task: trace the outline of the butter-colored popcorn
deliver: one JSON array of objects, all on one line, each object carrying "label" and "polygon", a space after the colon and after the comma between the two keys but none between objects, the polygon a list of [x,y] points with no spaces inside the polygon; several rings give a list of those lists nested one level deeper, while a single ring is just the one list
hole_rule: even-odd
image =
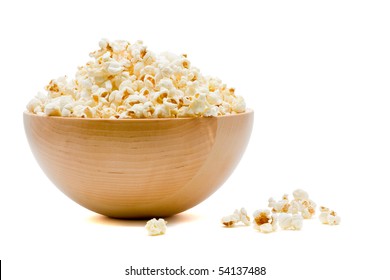
[{"label": "butter-colored popcorn", "polygon": [[299,202],[300,204],[300,210],[302,214],[302,217],[306,219],[310,219],[315,215],[315,211],[316,205],[313,201],[309,199],[305,199],[305,200]]},{"label": "butter-colored popcorn", "polygon": [[145,227],[148,232],[148,234],[152,236],[165,234],[167,227],[166,228],[167,221],[161,218],[157,220],[158,219],[153,218],[146,223]]},{"label": "butter-colored popcorn", "polygon": [[50,103],[45,106],[45,108],[44,113],[48,116],[61,116],[61,112],[60,107],[58,104],[54,103]]},{"label": "butter-colored popcorn", "polygon": [[323,224],[335,225],[339,225],[341,221],[340,215],[339,217],[336,212],[326,207],[321,206],[320,208],[320,212],[319,219]]},{"label": "butter-colored popcorn", "polygon": [[332,211],[331,211],[328,216],[328,224],[331,225],[339,225],[341,221],[340,215],[339,217],[336,212]]},{"label": "butter-colored popcorn", "polygon": [[[134,118],[167,118],[190,117],[214,117],[245,112],[246,108],[244,99],[236,94],[234,88],[229,88],[218,79],[213,77],[203,76],[197,68],[193,67],[186,54],[178,55],[167,53],[156,55],[145,47],[142,41],[137,41],[132,44],[126,41],[111,41],[104,39],[99,42],[100,49],[90,53],[91,60],[83,66],[79,67],[73,80],[64,76],[51,80],[46,87],[47,94],[37,96],[28,103],[27,111],[35,114],[51,116],[119,119]],[[71,107],[64,108],[69,103]]]},{"label": "butter-colored popcorn", "polygon": [[269,201],[269,205],[272,205],[272,212],[277,213],[287,213],[290,207],[290,203],[288,198],[288,194],[284,194],[281,200],[277,201],[273,201],[273,198],[271,198],[267,201]]},{"label": "butter-colored popcorn", "polygon": [[250,219],[245,208],[242,208],[239,210],[236,209],[232,215],[230,215],[226,216],[221,219],[222,224],[226,226],[227,227],[231,227],[235,225],[236,223],[241,222],[245,225],[247,226],[250,225]]},{"label": "butter-colored popcorn", "polygon": [[301,189],[297,189],[293,191],[293,195],[294,199],[291,203],[291,205],[294,201],[294,207],[290,207],[289,212],[293,213],[295,212],[296,214],[296,206],[299,205],[299,211],[304,219],[308,219],[312,218],[315,214],[316,204],[313,200],[310,199],[308,193],[305,191]]},{"label": "butter-colored popcorn", "polygon": [[273,214],[267,209],[259,209],[261,210],[256,210],[253,215],[254,217],[254,228],[258,230],[263,233],[269,233],[277,230],[277,215]]},{"label": "butter-colored popcorn", "polygon": [[224,226],[229,227],[233,227],[238,221],[239,223],[239,217],[237,215],[231,214],[233,215],[230,215],[222,217],[221,221]]}]

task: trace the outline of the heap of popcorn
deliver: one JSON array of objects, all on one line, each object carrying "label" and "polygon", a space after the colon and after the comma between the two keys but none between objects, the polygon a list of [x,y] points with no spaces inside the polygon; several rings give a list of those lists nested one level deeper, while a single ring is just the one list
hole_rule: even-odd
[{"label": "heap of popcorn", "polygon": [[137,118],[167,118],[190,117],[213,117],[241,113],[246,110],[245,102],[241,96],[236,95],[233,88],[229,88],[218,79],[213,77],[203,76],[197,68],[193,67],[185,54],[179,56],[170,53],[154,54],[140,40],[132,44],[126,41],[109,41],[104,39],[99,42],[100,49],[90,54],[92,59],[84,66],[79,67],[74,79],[69,79],[65,76],[51,81],[46,87],[47,94],[40,93],[28,103],[27,110],[32,113],[44,116],[60,116],[67,117],[120,119]]}]

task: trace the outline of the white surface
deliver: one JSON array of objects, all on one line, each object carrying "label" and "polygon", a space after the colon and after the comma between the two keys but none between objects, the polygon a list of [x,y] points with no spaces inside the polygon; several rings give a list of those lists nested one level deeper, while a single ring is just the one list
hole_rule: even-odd
[{"label": "white surface", "polygon": [[[295,279],[389,278],[386,257],[379,254],[389,252],[388,199],[390,180],[390,82],[390,8],[387,1],[241,1],[237,3],[225,1],[148,3],[141,1],[113,1],[3,1],[0,5],[0,33],[2,115],[0,206],[0,255],[3,279],[129,279],[123,271],[131,265],[135,267],[203,267],[218,270],[219,266],[266,266],[268,274],[263,279],[280,279],[291,276]],[[151,50],[187,53],[190,59],[202,72],[218,76],[244,96],[249,106],[255,110],[255,123],[250,144],[239,166],[224,186],[205,202],[182,214],[170,218],[166,236],[147,237],[143,221],[120,221],[107,219],[81,208],[58,191],[44,175],[30,152],[23,130],[22,113],[28,100],[51,79],[64,74],[72,75],[78,66],[87,61],[89,52],[97,48],[97,41],[104,36],[110,39],[144,40]],[[244,205],[252,213],[255,209],[265,207],[269,196],[279,197],[286,192],[290,193],[297,187],[304,188],[316,202],[336,210],[342,216],[342,225],[333,227],[321,225],[317,219],[306,221],[301,232],[286,231],[265,235],[246,227],[227,229],[220,227],[219,218]],[[255,277],[214,276],[215,279],[250,279]]]}]

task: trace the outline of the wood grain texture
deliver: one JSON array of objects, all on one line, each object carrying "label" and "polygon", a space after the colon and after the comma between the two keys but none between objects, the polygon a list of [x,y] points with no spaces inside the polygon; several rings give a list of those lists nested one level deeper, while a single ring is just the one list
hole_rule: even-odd
[{"label": "wood grain texture", "polygon": [[242,114],[212,118],[150,119],[115,120],[52,117],[43,117],[24,112],[24,124],[26,133],[32,152],[45,173],[58,188],[77,203],[97,213],[116,218],[144,218],[169,216],[187,210],[204,200],[219,188],[234,170],[244,152],[250,137],[253,124],[253,110]]}]

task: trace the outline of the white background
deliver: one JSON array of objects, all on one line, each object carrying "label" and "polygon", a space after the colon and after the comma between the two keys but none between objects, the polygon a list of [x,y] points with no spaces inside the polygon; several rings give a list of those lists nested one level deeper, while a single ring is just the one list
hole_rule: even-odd
[{"label": "white background", "polygon": [[[263,279],[281,279],[288,276],[294,279],[388,278],[389,227],[390,147],[390,7],[388,1],[158,1],[69,1],[2,1],[0,5],[1,136],[0,227],[0,255],[3,279],[131,279],[123,273],[128,266],[173,267],[204,267],[218,270],[218,266],[267,266],[267,274]],[[24,135],[22,113],[27,102],[52,79],[65,74],[72,76],[78,67],[88,60],[88,53],[96,49],[98,41],[104,37],[111,39],[142,40],[153,52],[168,51],[188,54],[192,63],[204,73],[218,76],[246,99],[247,103],[256,112],[252,137],[244,157],[235,172],[220,190],[196,207],[170,219],[166,236],[147,237],[143,221],[126,221],[110,220],[82,208],[63,195],[45,176],[33,158]],[[290,193],[297,187],[307,190],[313,200],[337,211],[342,216],[342,225],[335,227],[321,225],[317,219],[306,221],[301,232],[281,231],[267,235],[259,233],[249,227],[226,229],[220,226],[219,218],[244,205],[252,213],[255,209],[265,207],[269,196],[279,197],[286,192]],[[249,279],[253,277],[213,276],[208,279]]]}]

